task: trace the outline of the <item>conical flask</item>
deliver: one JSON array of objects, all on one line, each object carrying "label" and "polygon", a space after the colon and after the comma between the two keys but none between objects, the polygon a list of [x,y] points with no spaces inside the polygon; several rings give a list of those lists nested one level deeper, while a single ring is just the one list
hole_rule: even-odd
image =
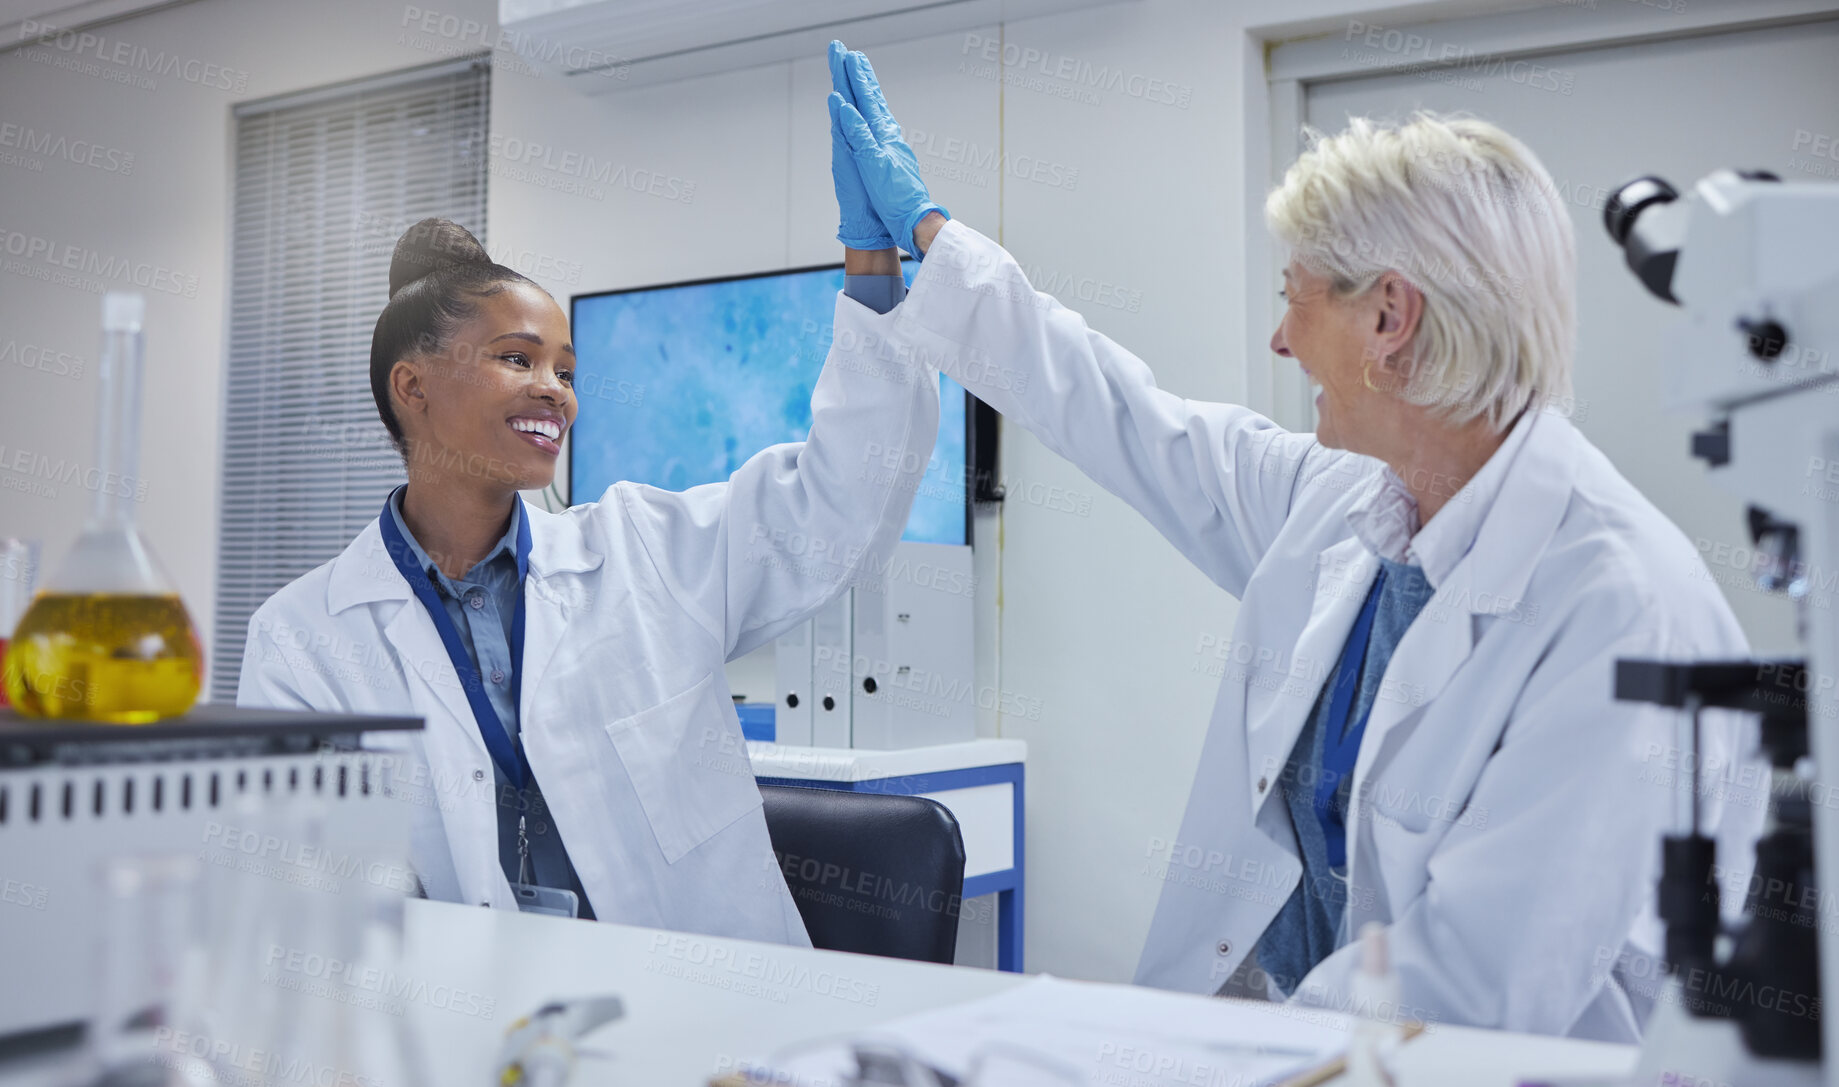
[{"label": "conical flask", "polygon": [[13,632],[3,667],[7,694],[15,711],[34,717],[140,724],[185,712],[195,702],[201,685],[204,656],[191,619],[171,582],[137,530],[134,511],[145,490],[138,469],[144,297],[136,293],[110,292],[104,298],[95,461],[81,480],[94,493],[93,512],[58,572],[41,587]]}]

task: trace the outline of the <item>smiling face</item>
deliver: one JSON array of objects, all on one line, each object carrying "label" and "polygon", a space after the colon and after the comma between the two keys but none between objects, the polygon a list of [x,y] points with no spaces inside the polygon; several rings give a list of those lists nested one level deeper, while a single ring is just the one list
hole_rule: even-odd
[{"label": "smiling face", "polygon": [[511,489],[539,489],[553,481],[561,441],[577,415],[577,402],[573,389],[575,358],[565,314],[551,297],[531,283],[508,282],[495,293],[470,299],[476,313],[456,328],[443,352],[401,359],[391,372],[392,398],[407,441],[410,477],[433,472]]},{"label": "smiling face", "polygon": [[1325,446],[1383,457],[1388,453],[1386,435],[1396,411],[1403,382],[1400,366],[1422,311],[1422,295],[1395,273],[1387,272],[1368,290],[1347,298],[1334,293],[1330,278],[1293,259],[1284,270],[1286,312],[1269,344],[1277,355],[1297,360],[1312,384],[1321,387],[1315,401],[1319,419],[1315,436]]}]

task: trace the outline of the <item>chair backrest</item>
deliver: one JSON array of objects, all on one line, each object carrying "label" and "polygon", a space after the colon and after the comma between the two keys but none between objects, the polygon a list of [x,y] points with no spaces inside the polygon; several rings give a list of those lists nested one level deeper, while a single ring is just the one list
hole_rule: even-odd
[{"label": "chair backrest", "polygon": [[950,811],[936,801],[916,796],[797,787],[761,785],[772,848],[815,947],[940,963],[953,962],[963,886],[965,854],[958,823]]}]

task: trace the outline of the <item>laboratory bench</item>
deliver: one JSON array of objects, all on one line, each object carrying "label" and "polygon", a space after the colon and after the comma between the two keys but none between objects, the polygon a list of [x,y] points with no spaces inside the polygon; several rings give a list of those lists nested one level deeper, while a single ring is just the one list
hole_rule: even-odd
[{"label": "laboratory bench", "polygon": [[[422,1004],[411,1011],[429,1057],[430,1084],[484,1083],[508,1022],[551,999],[612,993],[622,997],[626,1016],[581,1040],[586,1056],[576,1082],[645,1084],[649,1087],[703,1087],[711,1078],[752,1066],[806,1043],[875,1026],[903,1016],[995,994],[1029,979],[1013,973],[948,966],[416,901],[407,914],[405,972],[434,986],[490,996],[492,1018]],[[1400,1082],[1415,1087],[1507,1087],[1577,1077],[1615,1077],[1634,1070],[1636,1047],[1440,1026],[1403,1046],[1399,1058]]]},{"label": "laboratory bench", "polygon": [[[705,1087],[713,1078],[769,1065],[775,1058],[895,1019],[1001,993],[1031,980],[1015,973],[915,962],[411,899],[404,913],[403,954],[388,983],[407,995],[386,1013],[411,1031],[427,1085],[490,1083],[510,1024],[552,1000],[613,994],[621,999],[624,1015],[580,1038],[576,1084],[641,1084],[647,1087]],[[1634,1070],[1636,1047],[1440,1026],[1404,1045],[1398,1057],[1399,1082],[1408,1087],[1504,1087],[1592,1078],[1608,1081]],[[12,1087],[70,1087],[68,1054],[0,1063],[0,1081]],[[1169,1000],[1204,1001],[1224,998],[1159,994]]]}]

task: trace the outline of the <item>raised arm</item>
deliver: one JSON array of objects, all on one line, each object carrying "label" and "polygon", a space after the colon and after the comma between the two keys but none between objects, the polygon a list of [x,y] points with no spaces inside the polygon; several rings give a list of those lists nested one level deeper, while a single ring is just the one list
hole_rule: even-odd
[{"label": "raised arm", "polygon": [[892,319],[839,295],[831,347],[812,396],[812,425],[806,441],[772,446],[752,456],[727,481],[674,492],[624,483],[615,489],[673,597],[723,642],[728,658],[737,657],[785,632],[855,582],[873,582],[891,559],[932,451],[939,419],[938,372],[885,350]]},{"label": "raised arm", "polygon": [[813,423],[805,443],[774,446],[752,457],[726,482],[675,494],[650,488],[627,488],[626,508],[676,598],[721,639],[730,660],[772,640],[855,583],[877,581],[900,537],[936,439],[939,412],[937,371],[886,351],[891,319],[883,316],[905,294],[899,255],[856,174],[847,146],[833,127],[833,174],[839,206],[838,240],[845,244],[845,292],[838,299],[829,352],[812,399]]},{"label": "raised arm", "polygon": [[1185,399],[1159,388],[1147,363],[1086,325],[1083,317],[1033,289],[1017,264],[1000,246],[960,223],[950,222],[939,234],[906,302],[897,312],[895,339],[910,353],[931,362],[1137,510],[1216,583],[1239,596],[1289,514],[1299,480],[1343,455],[1318,446],[1312,435],[1294,434],[1244,407]]},{"label": "raised arm", "polygon": [[932,202],[865,56],[851,52],[837,65],[838,45],[833,43],[830,107],[834,137],[848,144],[862,184],[892,238],[923,260],[911,294],[896,312],[893,334],[898,351],[937,367],[1135,508],[1214,581],[1238,596],[1287,518],[1298,481],[1343,455],[1320,448],[1311,435],[1294,435],[1247,408],[1186,400],[1160,389],[1145,362],[1087,326],[1081,317],[1035,289],[1009,254],[992,241],[949,218]]}]

